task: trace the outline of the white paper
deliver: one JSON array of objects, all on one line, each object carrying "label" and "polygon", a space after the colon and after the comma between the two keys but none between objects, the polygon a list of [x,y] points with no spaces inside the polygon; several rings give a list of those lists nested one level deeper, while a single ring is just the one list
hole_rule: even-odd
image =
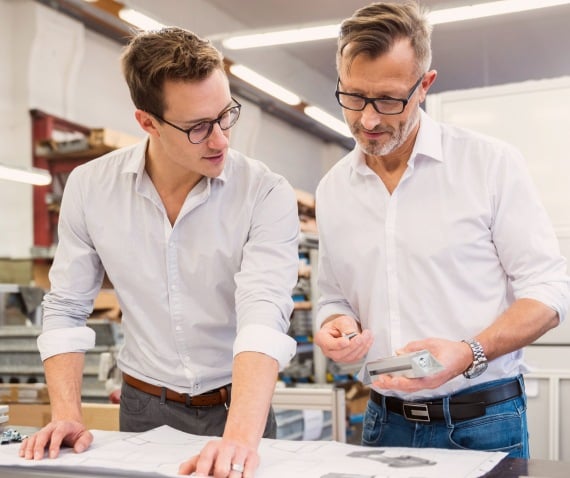
[{"label": "white paper", "polygon": [[[259,449],[261,461],[255,478],[289,478],[293,476],[305,478],[407,478],[416,477],[429,478],[454,477],[475,478],[483,475],[490,470],[504,457],[506,453],[435,449],[365,447],[330,441],[299,441],[262,439]],[[27,461],[18,456],[19,443],[0,446],[0,475],[2,466],[47,467],[54,470],[71,467],[76,471],[83,469],[109,469],[159,473],[165,476],[176,476],[179,464],[199,453],[204,445],[210,438],[188,434],[163,426],[147,432],[136,434],[116,432],[93,431],[94,441],[91,447],[79,455],[68,449],[63,450],[58,458],[38,461]]]},{"label": "white paper", "polygon": [[323,410],[303,410],[303,440],[318,440],[321,436],[323,431],[324,421],[324,414]]}]

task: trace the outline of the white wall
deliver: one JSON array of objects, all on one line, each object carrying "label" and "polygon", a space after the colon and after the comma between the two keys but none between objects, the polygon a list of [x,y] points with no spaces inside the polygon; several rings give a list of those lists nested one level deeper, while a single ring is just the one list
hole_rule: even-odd
[{"label": "white wall", "polygon": [[[514,145],[522,152],[545,207],[550,216],[560,244],[562,254],[570,261],[570,159],[568,155],[567,133],[570,129],[570,77],[532,81],[428,95],[426,105],[428,113],[434,118],[478,131],[504,140]],[[570,344],[570,319],[551,331],[536,342],[541,343]]]},{"label": "white wall", "polygon": [[[27,108],[21,108],[17,105],[25,104],[27,95],[28,62],[27,61],[34,21],[31,2],[17,2],[2,0],[0,4],[0,63],[1,67],[0,80],[0,162],[6,165],[31,166],[30,123]],[[29,256],[33,226],[32,221],[32,186],[0,180],[0,257],[12,257],[19,258]],[[30,22],[25,24],[20,20],[27,15],[33,16]]]},{"label": "white wall", "polygon": [[[29,109],[36,108],[90,127],[105,127],[143,137],[133,117],[134,109],[121,73],[119,60],[121,45],[86,29],[79,22],[31,0],[0,0],[0,63],[2,67],[0,80],[0,162],[13,165],[31,166],[31,128]],[[265,162],[270,168],[286,177],[294,187],[314,192],[319,179],[330,166],[346,153],[343,148],[332,146],[259,110],[255,105],[246,102],[231,144],[250,156]],[[0,257],[25,258],[30,256],[30,249],[33,244],[32,203],[32,187],[0,179]]]}]

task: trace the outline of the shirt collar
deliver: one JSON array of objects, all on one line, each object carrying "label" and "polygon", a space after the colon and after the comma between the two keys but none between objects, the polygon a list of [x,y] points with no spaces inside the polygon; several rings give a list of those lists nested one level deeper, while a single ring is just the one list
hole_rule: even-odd
[{"label": "shirt collar", "polygon": [[[133,154],[128,157],[127,161],[123,164],[121,173],[136,175],[136,181],[138,185],[145,173],[146,152],[148,147],[149,137],[133,146]],[[225,166],[221,174],[215,178],[207,178],[208,185],[213,181],[220,181],[222,184],[226,182],[228,178],[227,170],[229,169],[231,161],[232,150],[228,149]]]},{"label": "shirt collar", "polygon": [[[420,125],[416,139],[408,164],[412,169],[415,163],[418,158],[429,158],[441,162],[443,161],[443,156],[441,138],[441,128],[439,124],[428,115],[420,107]],[[365,159],[364,154],[357,144],[356,147],[349,153],[351,166],[356,173],[364,175],[375,174],[367,165]]]}]

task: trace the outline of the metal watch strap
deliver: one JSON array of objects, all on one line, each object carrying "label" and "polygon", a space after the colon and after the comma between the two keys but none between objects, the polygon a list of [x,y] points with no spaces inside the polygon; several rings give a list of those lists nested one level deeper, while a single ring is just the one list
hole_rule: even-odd
[{"label": "metal watch strap", "polygon": [[[472,351],[473,355],[473,362],[466,370],[463,374],[466,378],[472,378],[472,372],[476,376],[486,369],[486,365],[488,361],[483,349],[481,345],[478,341],[474,339],[468,340],[463,340],[463,342],[469,345]],[[483,365],[481,372],[477,373],[476,370],[480,365]]]}]

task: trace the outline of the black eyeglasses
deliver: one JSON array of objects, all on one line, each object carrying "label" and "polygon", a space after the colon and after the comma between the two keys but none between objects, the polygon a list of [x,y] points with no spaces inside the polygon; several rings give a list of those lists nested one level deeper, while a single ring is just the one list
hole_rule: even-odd
[{"label": "black eyeglasses", "polygon": [[340,79],[337,80],[337,88],[335,94],[338,102],[343,108],[355,111],[363,111],[368,104],[372,104],[377,113],[387,115],[396,115],[402,113],[423,79],[424,75],[422,75],[413,86],[408,94],[407,98],[403,99],[394,98],[386,96],[378,98],[371,98],[353,93],[346,93],[339,91]]},{"label": "black eyeglasses", "polygon": [[236,105],[230,107],[223,111],[216,119],[209,121],[202,121],[187,129],[182,128],[166,120],[157,114],[151,113],[154,116],[159,120],[180,131],[186,134],[190,143],[195,144],[199,144],[205,141],[211,134],[215,124],[219,124],[220,128],[224,131],[230,129],[237,121],[239,117],[241,108],[242,105],[232,97],[232,101],[236,103]]}]

